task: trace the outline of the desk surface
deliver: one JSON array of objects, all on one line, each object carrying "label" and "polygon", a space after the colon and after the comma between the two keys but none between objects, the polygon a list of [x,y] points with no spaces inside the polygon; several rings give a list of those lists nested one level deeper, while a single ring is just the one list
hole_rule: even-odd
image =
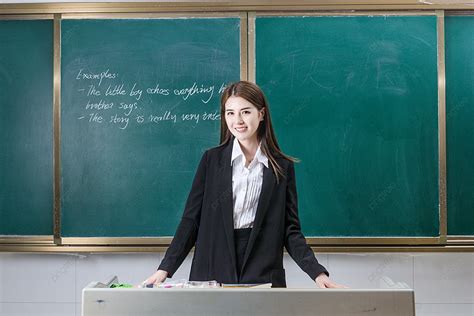
[{"label": "desk surface", "polygon": [[83,290],[83,315],[154,315],[158,314],[163,315],[329,315],[336,316],[347,315],[356,316],[361,315],[382,316],[410,316],[415,315],[414,306],[414,291],[410,289],[336,289],[327,290],[321,289],[243,289],[238,288],[222,289],[162,289],[158,288],[148,289],[121,288],[113,289],[104,288],[100,289],[90,285]]}]

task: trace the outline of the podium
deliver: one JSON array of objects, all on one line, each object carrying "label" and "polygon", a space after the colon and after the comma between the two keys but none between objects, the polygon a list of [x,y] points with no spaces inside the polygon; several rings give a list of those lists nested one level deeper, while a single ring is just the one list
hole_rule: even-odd
[{"label": "podium", "polygon": [[310,289],[276,288],[268,289],[234,288],[199,289],[187,288],[97,288],[97,282],[93,282],[83,289],[82,298],[82,316],[151,315],[204,315],[209,316],[220,315],[245,315],[298,316],[302,315],[323,316],[411,316],[415,315],[414,294],[413,289]]}]

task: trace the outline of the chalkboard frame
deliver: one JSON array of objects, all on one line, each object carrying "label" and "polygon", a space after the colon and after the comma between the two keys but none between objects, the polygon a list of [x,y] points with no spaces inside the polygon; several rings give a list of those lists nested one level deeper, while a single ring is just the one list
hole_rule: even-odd
[{"label": "chalkboard frame", "polygon": [[[283,15],[282,11],[286,11],[285,15],[297,14],[310,15],[316,13],[305,10],[375,10],[373,11],[360,11],[341,13],[347,15],[372,15],[376,14],[419,15],[427,11],[431,15],[434,11],[438,18],[438,43],[440,52],[444,53],[444,15],[470,15],[474,13],[469,5],[461,1],[454,3],[450,1],[442,1],[434,5],[421,4],[417,1],[391,1],[385,4],[375,5],[371,2],[361,2],[356,4],[348,2],[337,4],[329,2],[312,5],[302,2],[283,2],[276,5],[253,6],[249,4],[237,6],[242,15],[249,15],[249,39],[251,39],[252,27],[251,19],[256,14],[268,14]],[[152,12],[156,13],[169,11],[180,12],[199,12],[212,10],[219,11],[235,11],[237,7],[233,4],[209,2],[183,5],[169,2],[167,7],[146,3],[137,4],[117,3],[95,4],[67,4],[63,3],[49,4],[0,4],[0,19],[50,19],[59,20],[68,13],[72,15],[83,16],[83,12],[89,12],[84,15],[94,14],[98,16],[102,14],[109,15],[113,12],[124,12],[123,15],[129,18],[135,13]],[[446,208],[444,214],[440,211],[440,235],[437,242],[410,239],[397,241],[390,238],[386,241],[378,239],[380,245],[376,246],[362,240],[353,238],[330,240],[326,240],[328,244],[318,238],[308,238],[309,243],[321,245],[312,249],[325,252],[399,252],[410,251],[433,252],[474,252],[474,236],[446,236],[446,218]],[[164,251],[170,240],[163,239],[163,244],[156,244],[142,239],[136,244],[127,245],[107,246],[116,245],[114,237],[107,243],[95,247],[93,242],[76,246],[60,247],[61,243],[60,237],[55,233],[55,239],[51,236],[0,236],[0,251],[7,252],[134,252]],[[248,58],[242,62],[242,66],[248,66],[249,77],[241,77],[252,81],[252,43],[249,42]],[[56,70],[60,73],[60,69],[55,69],[54,81],[55,91],[60,91],[60,82]],[[445,76],[438,71],[439,76],[438,81],[440,86],[444,88]],[[445,91],[439,88],[440,103],[444,102]],[[381,10],[402,10],[431,10],[414,12],[404,11],[397,12]],[[55,34],[55,55],[59,53],[59,45]],[[340,13],[328,13],[320,12],[315,15],[334,15]],[[441,145],[439,159],[442,159]],[[441,65],[444,71],[444,59]],[[469,11],[452,11],[454,10],[471,10]],[[440,196],[442,187],[440,180]],[[440,144],[443,140],[440,134]],[[439,113],[445,117],[446,113]],[[444,157],[447,152],[444,148]],[[441,134],[444,129],[440,128]]]},{"label": "chalkboard frame", "polygon": [[[54,245],[54,234],[50,235],[44,235],[38,236],[34,235],[20,236],[16,236],[0,235],[0,244],[16,244],[23,245],[21,244],[34,245]],[[27,15],[13,14],[11,15],[0,15],[0,20],[5,21],[20,21],[43,20],[54,20],[54,16],[51,14],[39,14]],[[54,210],[50,210],[53,214],[53,220],[54,218]],[[53,151],[55,145],[53,140]],[[53,109],[53,104],[51,104],[51,108]],[[53,122],[53,130],[54,128],[54,120]],[[54,173],[53,175],[53,182],[54,180]],[[53,231],[54,229],[54,222],[53,224]],[[53,169],[54,167],[54,161],[53,163]]]},{"label": "chalkboard frame", "polygon": [[444,42],[444,12],[432,10],[420,12],[392,11],[385,11],[371,12],[367,11],[349,12],[293,12],[284,14],[280,12],[258,12],[249,14],[249,58],[252,62],[249,65],[249,80],[256,83],[256,19],[260,17],[313,17],[336,16],[342,17],[359,16],[435,16],[437,20],[437,47],[438,93],[438,180],[439,188],[438,192],[439,206],[439,236],[433,237],[322,237],[306,236],[307,242],[311,245],[327,245],[331,246],[346,245],[383,245],[387,246],[396,245],[445,245],[447,241],[446,174],[446,140],[445,87]]},{"label": "chalkboard frame", "polygon": [[[66,14],[62,15],[61,20],[76,19],[93,19],[104,20],[111,19],[118,20],[122,19],[126,20],[133,19],[162,19],[185,18],[191,19],[194,18],[226,18],[231,17],[240,19],[240,76],[241,80],[247,80],[248,76],[247,69],[247,14],[240,12],[233,12],[225,13],[218,12],[214,13],[191,13],[187,14],[179,13],[127,14]],[[149,237],[65,237],[61,236],[61,209],[60,200],[61,192],[58,192],[58,205],[55,205],[55,216],[58,220],[55,226],[55,240],[62,245],[161,245],[170,245],[173,236]],[[58,55],[58,68],[61,69],[61,57]],[[59,25],[59,35],[61,32]],[[58,181],[61,178],[59,174]],[[59,157],[58,161],[61,161]]]},{"label": "chalkboard frame", "polygon": [[[447,245],[474,245],[474,236],[470,235],[461,235],[449,234],[449,232],[448,231],[447,240]],[[467,16],[474,17],[474,11],[446,11],[445,13],[445,17],[450,16]],[[448,111],[448,115],[449,117],[449,113]]]}]

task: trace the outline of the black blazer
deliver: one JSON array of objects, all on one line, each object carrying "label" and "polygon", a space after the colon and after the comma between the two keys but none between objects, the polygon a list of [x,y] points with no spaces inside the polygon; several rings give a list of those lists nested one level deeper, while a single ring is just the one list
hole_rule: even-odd
[{"label": "black blazer", "polygon": [[313,280],[321,273],[329,275],[326,269],[319,264],[301,232],[298,214],[294,163],[282,158],[277,161],[283,169],[286,176],[277,183],[272,169],[264,167],[262,188],[258,203],[256,216],[244,258],[243,265],[238,278],[234,240],[232,176],[231,156],[233,143],[233,138],[228,143],[208,150],[204,153],[199,165],[187,200],[182,218],[174,237],[158,269],[167,271],[170,278],[175,273],[193,246],[195,250],[189,279],[198,281],[215,280],[221,283],[272,283],[272,287],[286,287],[285,272],[283,268],[283,246],[295,261]]}]

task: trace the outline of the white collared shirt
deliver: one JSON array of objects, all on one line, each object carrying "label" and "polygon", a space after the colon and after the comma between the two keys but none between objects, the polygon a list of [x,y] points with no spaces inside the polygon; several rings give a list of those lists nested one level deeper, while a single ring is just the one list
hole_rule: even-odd
[{"label": "white collared shirt", "polygon": [[234,229],[243,228],[252,228],[254,222],[263,181],[263,167],[268,168],[268,159],[263,153],[259,145],[255,155],[251,163],[245,168],[245,156],[242,151],[240,144],[236,138],[234,138],[231,160],[232,170],[233,207]]}]

